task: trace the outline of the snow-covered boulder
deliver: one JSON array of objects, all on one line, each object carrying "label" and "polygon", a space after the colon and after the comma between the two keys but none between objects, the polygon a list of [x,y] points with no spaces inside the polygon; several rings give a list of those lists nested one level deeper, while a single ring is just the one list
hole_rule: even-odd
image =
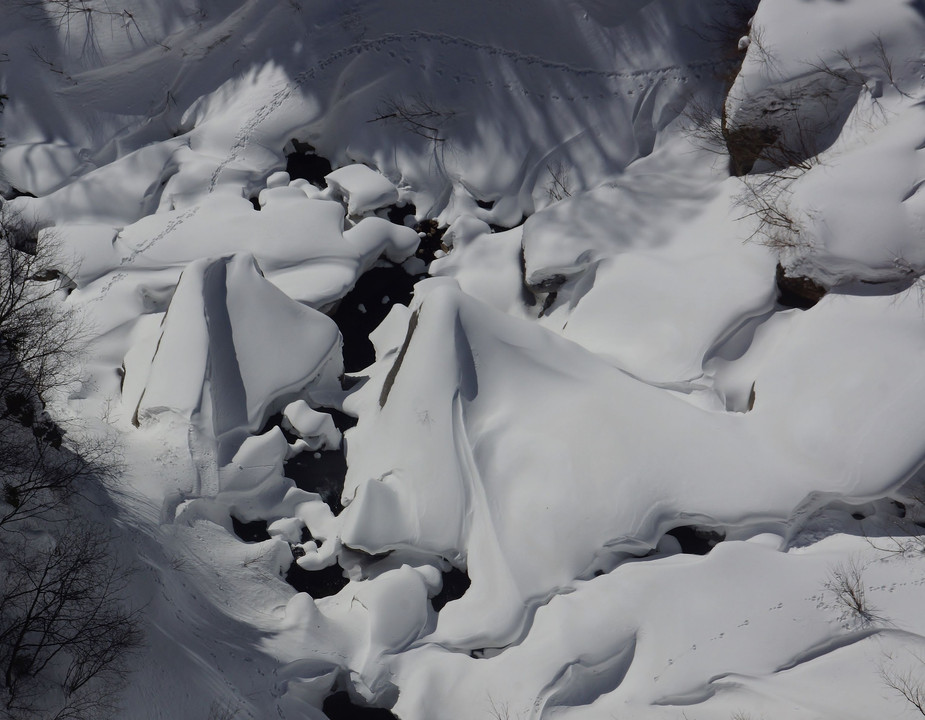
[{"label": "snow-covered boulder", "polygon": [[292,300],[264,278],[252,255],[245,254],[195,261],[186,268],[164,318],[158,343],[149,364],[127,365],[126,373],[147,373],[142,393],[136,401],[134,421],[141,425],[167,413],[195,424],[201,432],[219,442],[240,432],[256,430],[277,400],[311,387],[335,386],[342,369],[339,332],[333,320]]},{"label": "snow-covered boulder", "polygon": [[394,184],[381,174],[365,165],[356,164],[343,167],[327,175],[325,179],[333,194],[346,200],[348,212],[351,216],[358,216],[398,202],[398,192]]}]

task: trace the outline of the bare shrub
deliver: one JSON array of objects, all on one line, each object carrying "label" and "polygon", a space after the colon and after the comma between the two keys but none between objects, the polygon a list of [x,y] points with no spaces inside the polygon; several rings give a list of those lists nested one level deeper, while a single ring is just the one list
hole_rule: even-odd
[{"label": "bare shrub", "polygon": [[412,133],[436,143],[444,142],[445,138],[441,128],[444,123],[455,115],[454,111],[440,107],[433,101],[420,95],[409,97],[402,96],[385,100],[377,110],[377,116],[367,122],[396,122]]},{"label": "bare shrub", "polygon": [[777,250],[797,249],[809,246],[810,242],[806,235],[803,224],[798,214],[793,211],[790,201],[792,196],[790,186],[798,177],[799,173],[776,172],[757,176],[746,176],[742,178],[742,189],[735,198],[735,203],[743,212],[739,219],[751,218],[755,220],[755,230],[746,238]]},{"label": "bare shrub", "polygon": [[563,162],[559,161],[547,166],[547,171],[549,175],[549,179],[546,185],[546,191],[547,195],[551,201],[556,202],[572,196],[572,183],[569,168]]},{"label": "bare shrub", "polygon": [[[880,666],[880,676],[885,686],[899,694],[905,701],[922,715],[925,716],[925,680],[922,673],[916,673],[911,670],[900,671],[894,668],[891,655],[886,655],[885,660]],[[916,654],[912,653],[918,663],[919,668],[925,668],[925,659]]]},{"label": "bare shrub", "polygon": [[824,585],[825,590],[830,594],[836,606],[842,610],[847,617],[864,627],[883,618],[876,616],[876,610],[871,606],[866,597],[866,588],[863,578],[862,568],[856,558],[834,566],[830,571],[829,576]]}]

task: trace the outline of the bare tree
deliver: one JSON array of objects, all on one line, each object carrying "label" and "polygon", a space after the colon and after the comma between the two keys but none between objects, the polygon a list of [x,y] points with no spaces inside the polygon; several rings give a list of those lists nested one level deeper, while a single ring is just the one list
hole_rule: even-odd
[{"label": "bare tree", "polygon": [[5,437],[0,447],[0,529],[28,521],[51,519],[77,495],[89,497],[90,491],[115,478],[120,467],[117,449],[114,443],[107,440],[65,440],[64,431],[46,416],[29,428],[20,427],[6,418],[0,419],[0,429]]},{"label": "bare tree", "polygon": [[7,397],[14,393],[29,398],[65,385],[73,379],[72,360],[84,337],[84,331],[75,313],[65,308],[58,300],[60,294],[72,285],[63,267],[58,248],[50,232],[39,240],[39,222],[25,217],[5,204],[0,207],[0,400],[8,403]]},{"label": "bare tree", "polygon": [[72,516],[54,538],[49,534],[0,531],[0,562],[4,578],[0,595],[0,696],[7,712],[14,717],[46,717],[58,720],[106,717],[115,707],[115,696],[125,677],[124,663],[129,653],[140,645],[139,611],[124,608],[123,596],[130,577],[114,561],[109,546],[113,538],[103,527]]},{"label": "bare tree", "polygon": [[61,296],[68,282],[57,259],[56,248],[48,233],[40,240],[37,225],[3,205],[0,209],[0,427],[4,440],[0,447],[0,528],[20,520],[45,517],[62,505],[89,478],[104,479],[113,473],[112,448],[100,443],[75,445],[65,442],[65,431],[44,411],[44,396],[67,385],[73,378],[75,359],[81,347],[84,332],[78,317],[61,302]]}]

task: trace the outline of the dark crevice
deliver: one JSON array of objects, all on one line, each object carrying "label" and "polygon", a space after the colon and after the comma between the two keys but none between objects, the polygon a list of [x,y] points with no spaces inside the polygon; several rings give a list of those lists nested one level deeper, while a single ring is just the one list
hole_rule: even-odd
[{"label": "dark crevice", "polygon": [[413,203],[407,202],[403,204],[397,204],[390,206],[386,209],[386,216],[389,221],[398,225],[405,225],[405,220],[407,216],[415,216],[416,212],[416,208]]},{"label": "dark crevice", "polygon": [[524,303],[527,307],[533,307],[537,304],[537,300],[526,278],[526,265],[525,250],[522,245],[520,252],[521,280],[521,296]]},{"label": "dark crevice", "polygon": [[312,145],[293,139],[292,144],[295,151],[287,155],[286,171],[292,179],[304,179],[323,190],[326,186],[325,177],[332,172],[331,163],[326,159],[318,155]]},{"label": "dark crevice", "polygon": [[530,307],[534,307],[537,303],[542,302],[541,308],[538,317],[544,317],[557,300],[559,291],[568,280],[564,274],[555,274],[535,283],[528,283],[525,275],[525,260],[522,252],[522,270],[523,276],[522,280],[524,297],[528,294],[531,300],[526,303]]},{"label": "dark crevice", "polygon": [[325,715],[331,720],[398,720],[397,716],[388,710],[383,708],[366,707],[354,704],[346,691],[340,691],[325,698],[322,708]]},{"label": "dark crevice", "polygon": [[375,351],[368,336],[385,318],[394,304],[409,305],[412,298],[414,284],[418,278],[407,273],[400,265],[377,266],[363,274],[357,281],[354,287],[340,302],[331,316],[343,335],[343,353],[345,372],[356,372],[370,366],[375,360]]},{"label": "dark crevice", "polygon": [[303,568],[294,560],[285,576],[285,581],[293,587],[296,591],[308,593],[312,598],[317,599],[335,595],[350,582],[344,575],[343,570],[339,563],[319,570],[310,571]]},{"label": "dark crevice", "polygon": [[681,550],[683,554],[707,555],[714,547],[725,539],[725,533],[708,528],[693,526],[680,526],[665,533],[675,538],[681,546]]},{"label": "dark crevice", "polygon": [[28,191],[24,191],[14,187],[10,187],[8,191],[2,194],[3,200],[12,200],[21,197],[33,198],[34,199],[38,197],[36,195]]},{"label": "dark crevice", "polygon": [[[298,488],[307,492],[317,493],[330,508],[334,515],[338,515],[343,509],[340,498],[343,490],[347,467],[344,444],[342,442],[338,448],[325,450],[305,450],[284,462],[283,474],[295,482]],[[318,407],[317,411],[330,414],[335,425],[342,433],[356,425],[358,419],[332,408]],[[290,445],[298,440],[298,436],[285,428],[283,423],[284,417],[282,413],[276,413],[268,419],[259,434],[264,434],[276,426],[283,434]]]},{"label": "dark crevice", "polygon": [[283,424],[283,414],[280,412],[269,417],[264,425],[257,435],[262,435],[268,432],[274,428],[279,428],[284,435],[286,439],[290,444],[296,441],[298,437],[290,431],[286,430]]},{"label": "dark crevice", "polygon": [[294,481],[299,489],[318,494],[329,507],[334,515],[339,515],[343,508],[341,500],[347,468],[345,453],[343,447],[336,450],[304,451],[284,463],[284,475]]},{"label": "dark crevice", "polygon": [[496,202],[492,200],[486,201],[476,199],[476,203],[479,208],[486,210],[492,210]]},{"label": "dark crevice", "polygon": [[431,599],[431,603],[435,611],[439,613],[446,604],[462,597],[471,585],[471,581],[466,572],[454,567],[442,574],[442,587],[440,592]]},{"label": "dark crevice", "polygon": [[358,418],[354,417],[334,408],[322,407],[318,407],[317,410],[331,415],[335,427],[343,433],[357,425]]},{"label": "dark crevice", "polygon": [[419,258],[429,265],[435,258],[438,251],[446,253],[450,250],[443,242],[443,237],[447,228],[439,226],[437,221],[432,219],[426,219],[415,225],[414,229],[421,237],[419,245],[415,253],[415,257]]},{"label": "dark crevice", "polygon": [[387,401],[393,385],[404,359],[414,332],[416,328],[419,316],[419,311],[415,311],[410,318],[406,336],[402,346],[385,379],[379,398],[379,404],[380,408],[384,407]]},{"label": "dark crevice", "polygon": [[808,309],[816,305],[827,292],[826,288],[808,277],[802,276],[793,277],[788,275],[782,265],[778,263],[776,270],[776,282],[778,290],[778,303],[789,308]]},{"label": "dark crevice", "polygon": [[504,646],[502,647],[489,647],[474,649],[470,651],[469,656],[474,659],[489,659],[498,656],[510,646]]},{"label": "dark crevice", "polygon": [[505,232],[515,228],[521,226],[525,223],[527,219],[527,215],[523,215],[520,220],[513,225],[509,226],[499,225],[500,224],[489,223],[489,227],[492,233],[496,233]]},{"label": "dark crevice", "polygon": [[249,200],[253,207],[257,211],[261,211],[261,207],[258,196],[252,196]]},{"label": "dark crevice", "polygon": [[268,523],[264,520],[256,520],[248,522],[243,522],[233,515],[231,517],[234,532],[242,541],[250,543],[261,542],[271,539],[268,530]]}]

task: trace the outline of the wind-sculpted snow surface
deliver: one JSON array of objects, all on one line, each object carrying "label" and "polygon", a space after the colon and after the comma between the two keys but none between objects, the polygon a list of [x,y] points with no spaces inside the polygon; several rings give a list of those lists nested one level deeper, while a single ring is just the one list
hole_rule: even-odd
[{"label": "wind-sculpted snow surface", "polygon": [[[338,329],[331,319],[290,299],[263,277],[251,255],[236,255],[215,260],[197,260],[185,268],[162,323],[162,331],[146,368],[141,362],[126,366],[126,382],[140,390],[133,422],[140,424],[165,412],[180,415],[218,443],[217,461],[224,466],[239,443],[230,434],[256,431],[276,401],[314,386],[323,391],[335,387],[342,370]],[[123,398],[130,403],[131,394],[123,386]],[[264,352],[267,346],[275,349],[270,357]]]},{"label": "wind-sculpted snow surface", "polygon": [[81,2],[14,3],[0,32],[3,114],[0,192],[61,248],[61,300],[80,310],[93,330],[80,387],[48,406],[122,438],[126,473],[113,501],[130,521],[125,551],[139,560],[138,606],[145,606],[149,643],[123,696],[119,718],[333,718],[352,702],[407,720],[566,718],[912,718],[917,714],[883,679],[925,680],[925,625],[921,616],[925,365],[922,49],[925,12],[917,1],[650,0],[433,3],[428,1]]},{"label": "wind-sculpted snow surface", "polygon": [[[851,503],[883,496],[905,479],[925,454],[925,444],[914,436],[924,420],[915,389],[925,385],[925,373],[917,369],[918,349],[909,348],[902,381],[881,386],[879,399],[893,418],[906,417],[898,426],[878,420],[878,411],[851,391],[857,377],[888,376],[896,360],[883,354],[853,352],[851,337],[864,336],[876,347],[894,347],[899,337],[921,337],[923,322],[917,307],[892,312],[888,300],[833,298],[820,309],[820,316],[841,317],[841,332],[833,336],[810,318],[794,319],[791,333],[799,339],[769,358],[786,368],[800,367],[799,377],[786,377],[772,365],[757,373],[758,402],[748,414],[704,411],[670,394],[637,381],[574,344],[492,310],[437,280],[418,285],[414,327],[382,390],[373,382],[352,396],[348,408],[360,415],[360,424],[347,435],[352,447],[345,495],[353,500],[343,515],[342,542],[372,554],[410,549],[464,560],[473,583],[470,591],[442,611],[433,642],[468,650],[518,642],[530,617],[523,611],[630,555],[647,553],[682,516],[730,528],[761,519],[780,528],[802,503],[820,503],[815,497],[837,496]],[[845,373],[833,376],[830,369],[837,362]],[[652,454],[652,444],[671,450]]]}]

